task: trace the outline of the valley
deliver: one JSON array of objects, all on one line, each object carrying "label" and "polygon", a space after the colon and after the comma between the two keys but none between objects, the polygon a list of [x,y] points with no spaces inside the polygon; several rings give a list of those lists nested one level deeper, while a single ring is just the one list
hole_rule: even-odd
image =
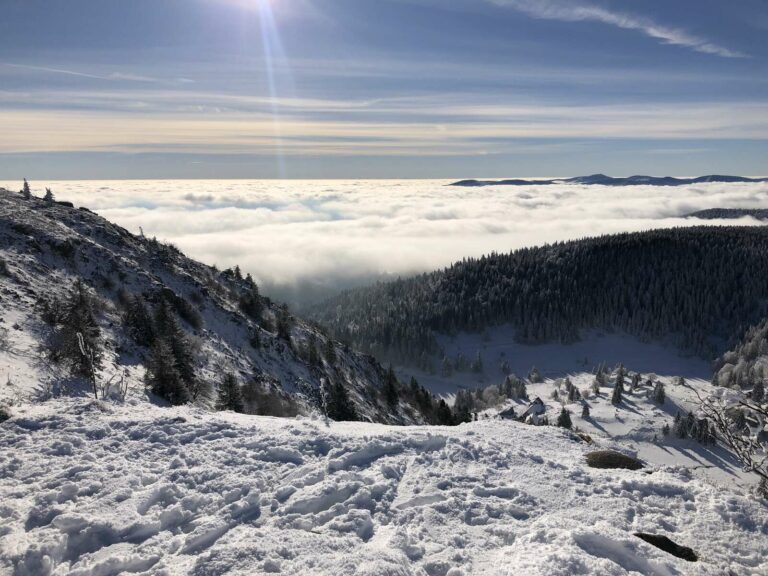
[{"label": "valley", "polygon": [[[192,575],[253,573],[446,576],[502,574],[512,565],[528,574],[762,574],[768,526],[754,475],[699,417],[701,397],[719,394],[712,377],[736,396],[759,385],[768,366],[768,337],[763,323],[740,334],[739,328],[759,318],[763,286],[754,278],[735,286],[742,263],[757,271],[764,265],[763,228],[693,228],[559,244],[460,263],[446,271],[357,289],[314,307],[310,321],[260,293],[257,284],[237,267],[223,270],[189,259],[173,245],[125,231],[87,209],[0,191],[0,415],[1,572],[16,576]],[[593,250],[600,255],[601,277],[623,277],[629,292],[606,286],[597,299],[588,297]],[[638,463],[639,470],[591,468],[588,456],[607,450]],[[696,562],[673,556],[637,536],[667,534],[676,545],[690,548]],[[681,243],[707,254],[710,260],[688,269],[687,251],[647,250]],[[659,290],[653,309],[624,306],[648,290]],[[734,266],[715,288],[705,282],[727,256]],[[662,275],[649,285],[626,261],[641,269],[655,262]],[[731,288],[747,298],[742,306],[717,307]],[[651,311],[681,308],[666,320]],[[678,275],[685,280],[686,292],[674,286]],[[522,282],[531,270],[542,281]],[[76,328],[79,345],[66,344]],[[523,319],[522,330],[506,318]]]}]

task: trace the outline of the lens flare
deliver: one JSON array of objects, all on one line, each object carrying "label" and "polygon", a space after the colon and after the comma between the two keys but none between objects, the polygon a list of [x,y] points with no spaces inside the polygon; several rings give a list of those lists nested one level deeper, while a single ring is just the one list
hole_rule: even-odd
[{"label": "lens flare", "polygon": [[259,7],[259,18],[267,82],[270,98],[273,126],[273,134],[275,145],[275,157],[280,177],[286,177],[284,154],[282,146],[282,136],[278,88],[275,75],[275,63],[277,56],[284,60],[285,55],[272,9],[271,0],[256,0]]}]

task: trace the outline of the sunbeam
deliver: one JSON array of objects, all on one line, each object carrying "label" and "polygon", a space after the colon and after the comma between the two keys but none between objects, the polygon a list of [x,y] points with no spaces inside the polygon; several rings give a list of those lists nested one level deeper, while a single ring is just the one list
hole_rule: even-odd
[{"label": "sunbeam", "polygon": [[259,10],[259,19],[266,75],[270,99],[276,165],[277,171],[281,178],[286,176],[282,137],[279,100],[280,96],[275,74],[274,58],[279,58],[283,61],[287,61],[275,20],[270,0],[256,0]]}]

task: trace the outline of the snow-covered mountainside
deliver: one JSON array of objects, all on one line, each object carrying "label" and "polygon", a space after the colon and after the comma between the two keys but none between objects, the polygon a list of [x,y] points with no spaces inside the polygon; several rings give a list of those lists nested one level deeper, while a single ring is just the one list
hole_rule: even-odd
[{"label": "snow-covered mountainside", "polygon": [[[565,430],[497,420],[480,421],[455,427],[393,427],[360,423],[326,423],[317,419],[278,419],[206,411],[190,406],[163,409],[131,401],[121,404],[81,399],[61,399],[18,408],[15,416],[0,426],[0,573],[16,576],[175,575],[331,574],[384,576],[534,575],[755,575],[768,573],[768,515],[765,507],[737,488],[717,486],[693,476],[685,466],[649,466],[640,470],[590,468],[585,461],[587,453],[613,446],[606,440],[591,446]],[[635,533],[666,535],[698,556],[697,563],[681,559],[643,541]]]},{"label": "snow-covered mountainside", "polygon": [[[55,359],[48,344],[57,334],[42,318],[62,315],[57,310],[81,280],[94,309],[103,349],[102,365],[95,378],[103,385],[110,381],[113,391],[125,386],[129,397],[146,397],[144,378],[152,347],[140,341],[148,339],[148,325],[126,326],[127,309],[137,296],[149,311],[167,302],[189,344],[192,373],[198,381],[216,387],[225,373],[232,373],[250,396],[259,413],[310,412],[322,401],[321,380],[331,389],[335,385],[344,386],[361,419],[395,423],[423,422],[418,412],[402,400],[395,407],[382,399],[380,391],[386,373],[372,357],[354,352],[327,337],[323,330],[290,315],[284,308],[258,295],[256,285],[232,270],[222,272],[185,257],[174,246],[131,234],[83,207],[77,209],[66,203],[49,202],[0,188],[0,400],[17,403],[61,393],[80,395],[90,394],[88,387]],[[288,409],[283,404],[285,399],[291,400]],[[198,401],[207,402],[203,393]]]},{"label": "snow-covered mountainside", "polygon": [[768,271],[768,228],[761,226],[713,227],[699,226],[595,237],[464,259],[442,270],[346,291],[312,308],[311,315],[341,339],[378,357],[427,370],[438,370],[455,359],[448,357],[440,339],[463,333],[481,334],[505,326],[514,327],[516,342],[527,344],[575,343],[591,331],[615,332],[663,344],[713,361],[742,336],[748,327],[768,316],[768,287],[762,279]]}]

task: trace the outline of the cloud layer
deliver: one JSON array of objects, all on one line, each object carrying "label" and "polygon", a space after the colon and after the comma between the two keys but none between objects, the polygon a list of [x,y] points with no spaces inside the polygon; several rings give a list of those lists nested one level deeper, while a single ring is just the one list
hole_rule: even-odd
[{"label": "cloud layer", "polygon": [[[706,184],[682,187],[611,187],[590,186],[494,187],[471,189],[449,187],[442,181],[90,181],[32,182],[36,194],[51,186],[58,197],[86,206],[134,232],[173,242],[190,256],[223,268],[238,264],[253,275],[270,293],[294,301],[307,301],[374,278],[432,270],[469,256],[556,241],[619,232],[701,223],[683,219],[679,216],[700,209],[723,207],[768,207],[768,184]],[[0,184],[18,190],[19,182]],[[737,223],[756,224],[750,218]]]},{"label": "cloud layer", "polygon": [[[43,152],[137,152],[172,153],[346,156],[387,156],[423,154],[426,149],[432,157],[516,153],[521,139],[616,139],[631,134],[634,139],[678,140],[694,138],[704,140],[737,139],[768,140],[768,105],[756,102],[688,103],[582,106],[509,104],[452,97],[428,99],[409,98],[375,101],[289,100],[279,102],[277,116],[272,102],[263,98],[228,98],[210,94],[181,95],[174,93],[144,94],[137,110],[136,97],[116,93],[99,97],[115,108],[107,112],[96,110],[53,110],[9,108],[0,112],[0,123],[13,137],[0,140],[0,154]],[[36,95],[26,103],[69,99],[72,105],[81,96],[64,94]],[[8,96],[0,93],[0,105]]]}]

